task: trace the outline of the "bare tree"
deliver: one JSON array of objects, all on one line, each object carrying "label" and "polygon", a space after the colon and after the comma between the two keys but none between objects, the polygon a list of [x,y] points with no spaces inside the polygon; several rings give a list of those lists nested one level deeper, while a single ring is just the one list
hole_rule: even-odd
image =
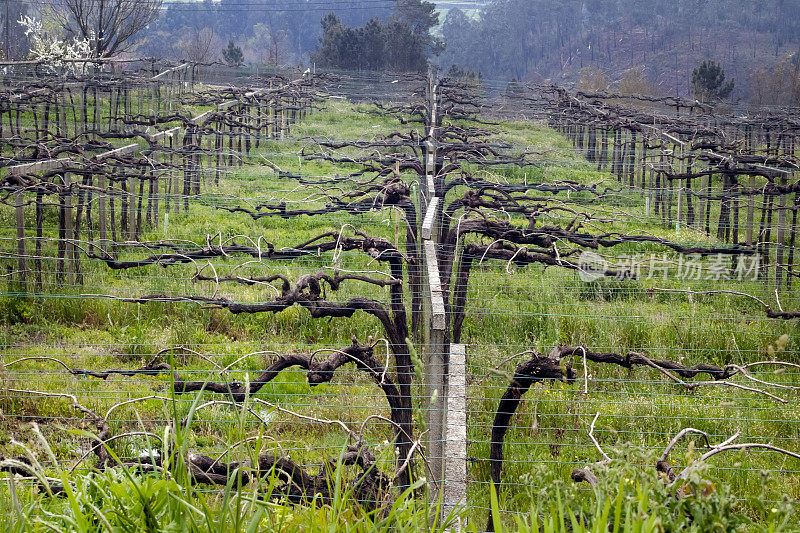
[{"label": "bare tree", "polygon": [[216,36],[212,28],[208,27],[204,27],[201,29],[193,29],[186,39],[181,40],[178,45],[186,58],[193,63],[204,63],[211,59],[212,44],[214,43]]},{"label": "bare tree", "polygon": [[639,65],[626,70],[622,77],[617,84],[617,91],[621,94],[625,94],[630,95],[634,94],[639,95],[649,95],[654,96],[658,94],[658,88],[646,75],[643,67]]},{"label": "bare tree", "polygon": [[577,86],[580,90],[599,91],[606,90],[610,84],[610,80],[606,74],[595,65],[590,65],[592,66],[584,67],[581,71],[581,78]]},{"label": "bare tree", "polygon": [[59,17],[59,22],[66,32],[89,40],[92,44],[93,55],[97,57],[107,57],[124,50],[130,46],[132,37],[158,17],[162,0],[51,0]]}]

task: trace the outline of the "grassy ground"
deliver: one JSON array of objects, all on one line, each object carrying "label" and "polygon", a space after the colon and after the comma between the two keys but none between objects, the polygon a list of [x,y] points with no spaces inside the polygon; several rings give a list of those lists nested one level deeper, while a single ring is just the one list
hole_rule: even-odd
[{"label": "grassy ground", "polygon": [[[745,298],[726,295],[703,296],[649,291],[651,287],[740,290],[774,301],[771,287],[762,281],[748,282],[680,279],[674,264],[666,280],[602,280],[585,284],[572,272],[534,266],[520,269],[489,261],[473,268],[463,340],[469,347],[469,483],[467,520],[482,526],[489,508],[488,453],[492,419],[513,367],[525,357],[508,358],[526,350],[548,351],[558,343],[583,343],[597,350],[638,350],[657,358],[724,364],[775,358],[798,362],[798,324],[765,318],[759,304]],[[237,315],[180,303],[132,304],[86,294],[126,297],[152,293],[219,295],[238,300],[259,301],[272,298],[275,290],[192,281],[195,265],[110,271],[102,262],[83,259],[84,285],[54,284],[54,261],[45,261],[45,289],[36,296],[21,296],[9,281],[2,299],[0,342],[3,363],[27,356],[55,356],[71,366],[94,369],[139,367],[160,350],[183,345],[201,353],[241,382],[265,366],[274,352],[311,351],[348,345],[351,338],[382,337],[379,321],[358,312],[350,319],[315,320],[296,306],[276,315]],[[581,360],[575,362],[580,378],[575,384],[539,384],[526,394],[508,435],[499,507],[506,511],[528,512],[539,488],[548,488],[542,467],[554,477],[567,480],[571,469],[600,460],[586,432],[596,412],[601,413],[594,431],[607,453],[647,465],[677,431],[688,426],[707,431],[718,442],[741,430],[740,441],[767,442],[796,451],[800,430],[796,391],[768,388],[791,402],[785,405],[746,391],[711,386],[688,393],[647,368],[631,371],[588,364],[586,384]],[[334,100],[293,128],[290,138],[264,143],[244,167],[223,168],[218,189],[209,183],[189,207],[146,231],[142,239],[190,240],[204,246],[207,236],[262,238],[278,247],[294,245],[325,231],[358,229],[403,244],[405,232],[395,213],[387,209],[356,216],[337,214],[289,219],[265,218],[258,220],[214,208],[257,205],[261,201],[304,201],[303,208],[318,207],[327,202],[320,189],[280,177],[263,163],[263,157],[284,170],[320,177],[346,173],[356,167],[300,159],[295,152],[310,145],[306,138],[357,139],[407,129],[393,119],[359,113],[367,108]],[[51,361],[36,360],[5,367],[2,376],[0,446],[6,456],[20,453],[12,438],[45,455],[29,423],[36,420],[59,462],[69,467],[88,449],[85,437],[67,431],[79,425],[79,416],[63,398],[33,398],[7,389],[68,392],[101,414],[119,401],[163,392],[169,385],[169,376],[98,379],[69,375]],[[340,430],[263,408],[266,426],[223,405],[202,409],[186,441],[188,448],[210,454],[222,454],[232,442],[265,433],[264,449],[281,449],[300,462],[311,465],[338,454],[347,438]],[[332,383],[310,388],[303,373],[286,370],[256,397],[309,416],[340,419],[356,429],[369,414],[388,412],[384,398],[362,373],[342,368]],[[616,187],[616,178],[582,161],[565,138],[541,125],[519,122],[496,125],[494,139],[513,144],[513,150],[541,153],[539,165],[485,170],[487,179],[542,181],[569,180]],[[800,465],[795,459],[758,452],[734,452],[713,458],[710,478],[731,488],[736,508],[766,523],[770,513],[748,501],[758,493],[766,501],[779,501],[782,495],[799,498]],[[605,231],[641,231],[687,243],[715,243],[713,238],[691,229],[666,228],[644,212],[644,200],[637,193],[624,193],[588,202],[585,209],[612,222],[596,224]],[[168,418],[188,414],[194,397],[186,395],[167,402],[155,399],[122,406],[109,420],[114,434],[140,429],[161,433]],[[288,262],[273,262],[239,269],[252,274],[283,272],[293,277],[334,266],[332,254]],[[182,374],[219,380],[214,363],[177,348],[173,357]],[[366,439],[379,451],[379,466],[391,469],[391,433],[384,423],[367,426]],[[343,285],[334,298],[341,301],[358,294],[388,301],[386,290],[357,283]],[[3,256],[14,255],[13,210],[0,210]],[[131,458],[154,442],[132,437],[114,442],[116,454]],[[338,268],[360,270],[380,268],[362,254],[345,253]],[[629,247],[611,252],[610,261],[624,262],[623,254],[663,253],[661,247]],[[798,385],[798,374],[790,370],[776,375],[771,367],[760,378]],[[219,276],[230,272],[240,261],[226,258],[210,261]],[[218,493],[201,493],[210,507],[219,508],[223,497]],[[45,230],[55,237],[55,209],[46,212]],[[769,350],[784,333],[790,338],[774,357]],[[797,308],[796,295],[781,294],[784,308]],[[678,464],[686,461],[686,442],[672,456]],[[230,460],[247,456],[247,445],[228,453]],[[122,251],[121,258],[142,257],[142,251]],[[265,510],[270,521],[288,511]],[[772,472],[765,490],[761,470]],[[426,404],[418,386],[417,406]],[[448,200],[463,192],[456,187]],[[378,358],[387,356],[379,344]]]}]

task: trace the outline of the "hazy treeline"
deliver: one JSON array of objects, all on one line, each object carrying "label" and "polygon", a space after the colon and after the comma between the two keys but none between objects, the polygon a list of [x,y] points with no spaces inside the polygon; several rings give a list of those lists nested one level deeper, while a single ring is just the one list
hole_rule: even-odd
[{"label": "hazy treeline", "polygon": [[25,34],[25,30],[17,21],[24,16],[29,15],[30,9],[27,1],[23,0],[8,0],[0,4],[0,43],[0,59],[5,60],[17,60],[22,59],[26,56],[29,46],[28,38]]},{"label": "hazy treeline", "polygon": [[[222,51],[230,41],[242,52],[242,62],[257,65],[307,65],[354,70],[424,71],[432,60],[445,74],[454,66],[492,81],[551,81],[558,84],[585,81],[593,88],[611,87],[682,96],[692,93],[692,71],[705,60],[714,60],[736,84],[731,97],[763,104],[800,104],[800,3],[796,0],[764,0],[757,2],[729,0],[493,0],[480,9],[464,10],[421,0],[164,0],[159,18],[136,36],[139,44],[128,52],[132,55],[186,59],[202,63],[222,60]],[[34,4],[18,0],[7,1],[9,25],[0,19],[4,37],[1,57],[23,58],[28,45],[17,20],[22,13],[45,16],[49,0]]]},{"label": "hazy treeline", "polygon": [[322,33],[321,20],[331,12],[347,26],[361,26],[374,17],[387,20],[392,10],[392,3],[366,0],[266,0],[221,0],[217,2],[205,0],[196,3],[180,2],[165,2],[161,17],[142,34],[143,40],[136,51],[141,55],[162,56],[166,53],[201,61],[221,60],[221,49],[231,40],[243,50],[245,62],[260,64],[296,64],[308,61],[309,55],[318,44]]},{"label": "hazy treeline", "polygon": [[657,89],[665,93],[689,94],[692,70],[704,59],[713,59],[722,64],[729,77],[737,80],[734,97],[749,97],[752,72],[783,60],[798,50],[800,43],[800,2],[792,0],[765,0],[758,2],[743,2],[739,0],[521,0],[495,0],[476,15],[456,9],[449,10],[440,29],[447,48],[437,60],[445,70],[452,64],[481,73],[486,78],[567,81],[579,81],[582,69],[593,66],[606,73],[612,83],[622,79],[627,69],[641,67]]}]

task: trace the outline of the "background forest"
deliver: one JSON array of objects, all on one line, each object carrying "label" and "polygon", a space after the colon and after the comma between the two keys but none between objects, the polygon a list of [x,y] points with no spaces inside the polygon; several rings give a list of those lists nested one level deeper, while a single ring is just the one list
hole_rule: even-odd
[{"label": "background forest", "polygon": [[[767,0],[758,3],[735,0],[497,0],[485,3],[437,4],[416,0],[372,1],[275,0],[266,2],[242,0],[204,1],[202,9],[179,2],[166,2],[161,18],[146,31],[139,53],[144,55],[171,50],[177,55],[188,53],[201,30],[216,36],[220,44],[211,47],[209,55],[218,58],[220,49],[230,38],[243,49],[247,63],[295,64],[317,62],[317,66],[362,69],[420,70],[427,67],[419,54],[430,56],[445,73],[452,65],[481,74],[485,80],[579,82],[585,68],[599,68],[612,84],[623,80],[628,69],[639,67],[656,93],[690,95],[692,70],[704,59],[713,59],[723,66],[727,75],[738,82],[731,96],[763,103],[789,103],[797,97],[792,91],[797,62],[792,59],[800,46],[800,3],[789,0]],[[323,35],[324,20],[329,13],[335,14],[333,32]],[[167,46],[179,34],[182,47]]]},{"label": "background forest", "polygon": [[[222,61],[222,51],[230,41],[241,49],[244,65],[301,65],[324,69],[426,71],[430,61],[446,74],[453,66],[480,75],[489,86],[504,87],[507,80],[548,81],[560,84],[582,81],[591,89],[613,88],[666,95],[686,96],[692,94],[692,71],[704,60],[714,60],[736,84],[730,97],[759,104],[795,104],[800,98],[798,50],[800,46],[800,3],[792,0],[765,0],[757,3],[732,0],[516,0],[427,2],[418,0],[200,0],[163,1],[158,18],[137,36],[136,46],[127,51],[132,55],[187,59],[199,62]],[[16,60],[25,56],[26,37],[16,21],[24,14],[46,17],[48,2],[32,3],[10,0],[0,9],[6,56]]]}]

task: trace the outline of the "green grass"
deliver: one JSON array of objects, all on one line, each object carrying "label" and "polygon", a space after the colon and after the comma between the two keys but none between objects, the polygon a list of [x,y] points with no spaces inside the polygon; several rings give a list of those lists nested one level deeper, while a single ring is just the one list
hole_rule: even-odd
[{"label": "green grass", "polygon": [[[295,507],[280,503],[281,478],[274,469],[265,473],[247,488],[238,487],[235,475],[221,490],[210,491],[191,485],[181,458],[198,440],[188,427],[173,423],[171,432],[166,427],[160,446],[150,451],[148,456],[171,457],[170,449],[181,450],[176,456],[179,464],[146,474],[126,465],[76,476],[65,467],[48,468],[35,457],[39,454],[31,448],[16,442],[15,447],[31,460],[29,467],[14,459],[11,464],[26,470],[35,479],[9,478],[6,490],[0,491],[0,508],[6,517],[4,531],[169,531],[173,530],[199,532],[256,531],[350,531],[357,532],[443,530],[454,522],[452,514],[441,520],[437,517],[438,508],[421,504],[411,495],[422,487],[421,481],[402,493],[381,512],[371,511],[360,503],[351,486],[358,478],[353,478],[340,461],[333,463],[327,479],[330,496],[326,502],[316,497],[313,504]],[[278,453],[269,439],[249,439],[238,451],[253,460],[261,453]],[[58,464],[60,450],[53,447],[35,424],[33,430],[37,446],[51,463]],[[168,404],[175,401],[173,396],[166,405],[175,414],[187,418],[201,415],[196,401],[184,414],[182,406]],[[241,415],[233,421],[244,431],[246,424],[243,416],[250,403],[244,402]],[[113,458],[122,455],[113,451],[108,448]]]},{"label": "green grass", "polygon": [[[490,504],[488,453],[492,420],[509,375],[524,356],[505,362],[498,375],[491,370],[511,355],[531,349],[547,352],[557,343],[583,344],[605,351],[641,350],[651,357],[718,364],[741,363],[770,358],[768,350],[782,334],[790,337],[777,358],[799,362],[797,321],[767,320],[755,301],[727,295],[689,297],[683,293],[652,293],[650,287],[741,290],[773,302],[772,286],[762,282],[684,281],[671,276],[665,283],[652,280],[581,282],[573,272],[535,266],[522,269],[488,261],[473,267],[463,337],[469,356],[469,485],[466,518],[476,529],[484,526]],[[187,303],[133,304],[84,294],[125,297],[156,293],[212,295],[215,283],[191,281],[195,271],[207,263],[111,271],[103,263],[82,258],[85,285],[55,284],[52,261],[45,261],[44,290],[36,296],[19,295],[13,280],[3,282],[0,342],[3,363],[30,355],[55,356],[71,366],[95,369],[140,367],[165,347],[189,346],[223,367],[235,362],[228,377],[243,381],[265,367],[271,356],[253,352],[308,352],[384,336],[378,320],[358,312],[351,318],[316,320],[297,306],[276,315],[236,315]],[[635,448],[650,461],[679,429],[690,426],[709,432],[717,443],[741,429],[740,441],[769,442],[795,451],[800,432],[796,390],[769,390],[792,401],[785,406],[750,392],[710,386],[688,393],[649,369],[626,370],[589,364],[588,396],[581,380],[573,384],[539,383],[526,394],[506,439],[506,461],[498,499],[504,524],[523,528],[508,511],[526,514],[531,528],[549,508],[538,492],[568,478],[571,469],[600,460],[586,432],[595,413],[600,412],[595,434],[613,458],[627,458]],[[243,167],[224,168],[218,189],[208,182],[187,213],[170,211],[165,232],[162,211],[158,225],[145,229],[141,239],[192,240],[204,246],[207,235],[243,235],[279,246],[292,246],[322,232],[357,229],[404,244],[405,232],[388,209],[354,217],[339,213],[314,217],[253,219],[214,208],[255,205],[263,201],[304,201],[303,207],[321,207],[328,201],[313,187],[303,186],[258,163],[264,157],[284,170],[315,176],[343,175],[357,167],[297,159],[297,151],[310,145],[303,137],[351,139],[408,130],[393,119],[358,112],[368,108],[336,100],[293,127],[291,138],[263,143]],[[127,491],[120,505],[137,506],[131,485],[148,482],[171,503],[164,508],[164,520],[185,515],[212,522],[197,529],[222,530],[225,497],[242,497],[240,527],[316,530],[323,518],[345,530],[349,521],[363,520],[353,530],[381,529],[361,516],[350,516],[348,508],[268,507],[242,493],[196,490],[178,481],[130,479],[122,474],[104,474],[102,491]],[[198,412],[196,425],[184,436],[189,449],[213,455],[223,453],[230,443],[265,432],[297,461],[311,465],[338,455],[348,436],[327,427],[273,411],[266,427],[221,405]],[[306,415],[339,419],[356,428],[371,414],[389,415],[385,399],[363,372],[341,369],[332,383],[309,388],[302,372],[285,371],[255,396]],[[731,509],[766,526],[772,518],[753,501],[780,502],[783,495],[798,499],[800,467],[794,459],[757,452],[737,452],[714,457],[708,476],[730,491]],[[487,179],[552,182],[566,179],[616,188],[616,177],[597,171],[573,152],[567,139],[541,125],[514,121],[493,128],[492,140],[510,143],[515,154],[533,150],[541,155],[541,164],[486,170]],[[37,420],[59,463],[67,466],[85,451],[86,438],[66,431],[80,425],[66,400],[0,393],[0,447],[6,457],[17,452],[10,439],[22,442],[43,459],[42,443],[27,424]],[[169,376],[98,379],[67,374],[53,362],[31,361],[5,368],[0,375],[5,388],[71,392],[102,414],[118,401],[169,390]],[[601,231],[640,231],[686,243],[715,244],[714,238],[695,230],[667,228],[645,212],[642,196],[626,191],[597,200],[581,195],[593,217],[615,220],[594,222]],[[115,434],[142,428],[158,433],[174,415],[159,399],[122,406],[110,421]],[[286,273],[292,278],[334,266],[331,253],[290,262],[264,262],[235,271],[249,274]],[[80,516],[65,500],[50,501],[30,488],[19,489],[23,516],[38,505],[59,516]],[[220,379],[213,363],[177,349],[172,357],[183,376]],[[385,424],[371,423],[366,428],[365,441],[379,447],[382,468],[391,471],[391,430]],[[236,300],[257,301],[272,298],[275,290],[222,284],[217,294]],[[388,291],[358,283],[345,283],[332,297],[339,301],[358,295],[388,301]],[[0,241],[6,257],[14,250],[13,210],[0,208]],[[338,265],[341,269],[372,270],[382,268],[361,253],[344,253]],[[662,252],[660,247],[629,245],[609,252],[612,261],[624,263],[623,254]],[[125,439],[112,443],[119,456],[133,457],[145,442]],[[799,385],[796,372],[775,373],[759,373],[762,379]],[[176,396],[173,405],[179,419],[190,411],[194,395]],[[239,260],[222,258],[210,261],[219,275],[231,272]],[[410,529],[426,517],[420,509],[404,503]],[[45,210],[46,234],[55,238],[56,212],[52,207]],[[17,512],[9,491],[0,489],[7,515]],[[633,521],[639,510],[625,499],[621,512]],[[601,515],[607,500],[616,505],[617,493],[595,498]],[[797,298],[788,292],[780,294],[785,308],[797,308]],[[761,469],[774,472],[767,487],[761,483]],[[141,257],[144,252],[122,250],[121,259]],[[421,384],[415,385],[416,405],[424,405]],[[677,465],[687,449],[685,443],[673,452]],[[568,217],[554,215],[543,223],[566,223]],[[638,462],[640,472],[653,474],[651,463]],[[55,244],[44,243],[44,256],[55,255]],[[247,450],[235,450],[229,458],[246,458]],[[643,531],[656,527],[640,516]],[[379,344],[376,355],[383,361],[386,349]],[[84,467],[79,482],[90,484]],[[583,375],[582,361],[575,361],[579,376]],[[464,192],[455,187],[448,201]],[[178,499],[202,510],[198,514]]]}]

